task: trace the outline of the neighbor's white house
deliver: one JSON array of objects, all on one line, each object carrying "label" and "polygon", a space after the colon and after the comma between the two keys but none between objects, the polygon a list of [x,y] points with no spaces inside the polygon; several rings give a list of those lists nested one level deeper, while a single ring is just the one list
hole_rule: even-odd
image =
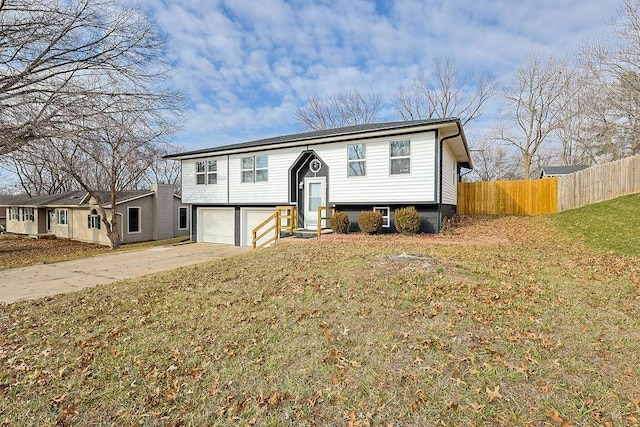
[{"label": "neighbor's white house", "polygon": [[420,214],[423,232],[439,232],[443,218],[452,216],[456,211],[460,167],[472,168],[471,158],[460,119],[452,118],[357,125],[338,129],[320,130],[186,152],[165,156],[182,162],[182,202],[192,206],[191,240],[245,246],[252,245],[252,230],[272,214],[277,206],[296,206],[299,227],[316,229],[318,221],[317,206],[329,206],[347,213],[355,230],[359,213],[364,210],[379,210],[384,218],[383,231],[394,231],[394,210],[413,205]]}]

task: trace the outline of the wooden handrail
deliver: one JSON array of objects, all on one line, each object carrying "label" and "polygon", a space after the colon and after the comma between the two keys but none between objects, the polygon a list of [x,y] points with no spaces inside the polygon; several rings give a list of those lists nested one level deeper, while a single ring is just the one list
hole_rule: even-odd
[{"label": "wooden handrail", "polygon": [[[297,227],[297,210],[296,206],[277,206],[275,212],[267,218],[260,224],[252,230],[252,246],[254,250],[264,247],[274,242],[280,238],[280,234],[283,229],[289,231],[290,234],[293,234],[293,230]],[[256,243],[266,236],[274,230],[274,235],[259,245]],[[282,226],[282,220],[287,220],[287,226]],[[261,230],[267,227],[265,230]]]},{"label": "wooden handrail", "polygon": [[[281,229],[287,230],[291,234],[293,234],[293,230],[297,227],[297,210],[296,206],[277,206],[276,209],[280,215],[280,225]],[[287,221],[286,226],[282,226],[283,219]]]},{"label": "wooden handrail", "polygon": [[[330,220],[334,214],[335,212],[335,208],[331,206],[319,206],[318,209],[317,235],[318,239],[321,235],[321,232],[323,228],[322,225],[322,221],[325,220]],[[330,214],[331,215],[327,216],[322,215],[323,211],[327,211],[325,210],[330,210]]]},{"label": "wooden handrail", "polygon": [[[253,229],[252,244],[253,250],[258,249],[263,247],[275,241],[279,236],[279,228],[280,216],[279,211],[276,211],[265,220],[259,225]],[[266,236],[270,231],[276,229],[275,235],[271,238],[261,244],[262,245],[257,246],[258,240]],[[275,224],[268,228],[268,229],[258,236],[257,234],[259,230],[274,220],[275,220]]]}]

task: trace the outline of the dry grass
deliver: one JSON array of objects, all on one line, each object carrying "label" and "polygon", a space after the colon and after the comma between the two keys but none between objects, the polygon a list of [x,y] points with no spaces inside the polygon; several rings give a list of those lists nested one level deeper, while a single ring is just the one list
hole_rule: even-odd
[{"label": "dry grass", "polygon": [[550,218],[495,218],[467,221],[443,237],[359,236],[329,237],[297,244],[284,244],[253,253],[67,295],[0,307],[0,425],[21,425],[527,425],[532,426],[637,425],[640,418],[640,322],[640,271],[637,257],[597,252],[561,237]]}]

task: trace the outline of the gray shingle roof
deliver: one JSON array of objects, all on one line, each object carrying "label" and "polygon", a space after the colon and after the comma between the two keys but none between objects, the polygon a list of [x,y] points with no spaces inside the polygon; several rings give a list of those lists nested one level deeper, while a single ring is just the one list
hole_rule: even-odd
[{"label": "gray shingle roof", "polygon": [[[85,191],[74,191],[59,194],[38,196],[29,198],[16,199],[4,204],[6,206],[32,206],[36,207],[43,206],[78,206],[88,193]],[[154,193],[149,190],[132,190],[118,192],[117,197],[118,203]],[[100,196],[103,197],[103,201],[106,203],[105,207],[109,207],[110,196],[110,192],[99,192]]]},{"label": "gray shingle roof", "polygon": [[220,146],[168,155],[163,157],[168,159],[186,156],[194,156],[222,151],[251,148],[255,148],[268,145],[307,141],[316,139],[350,135],[355,135],[368,132],[409,128],[422,125],[432,125],[442,123],[452,123],[459,120],[456,118],[446,118],[444,119],[425,119],[421,120],[363,124],[339,128],[318,130],[311,131],[262,139],[240,143]]},{"label": "gray shingle roof", "polygon": [[554,176],[570,174],[590,167],[587,165],[570,165],[568,166],[546,166],[542,168],[541,176]]}]

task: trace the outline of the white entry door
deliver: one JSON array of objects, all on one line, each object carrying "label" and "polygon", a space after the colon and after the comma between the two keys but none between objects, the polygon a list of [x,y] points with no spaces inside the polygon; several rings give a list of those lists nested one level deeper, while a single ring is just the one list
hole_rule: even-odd
[{"label": "white entry door", "polygon": [[316,177],[314,178],[305,178],[304,182],[305,196],[304,204],[305,206],[305,213],[304,217],[305,221],[305,228],[310,229],[317,229],[318,223],[318,207],[326,205],[326,178],[322,177]]}]

